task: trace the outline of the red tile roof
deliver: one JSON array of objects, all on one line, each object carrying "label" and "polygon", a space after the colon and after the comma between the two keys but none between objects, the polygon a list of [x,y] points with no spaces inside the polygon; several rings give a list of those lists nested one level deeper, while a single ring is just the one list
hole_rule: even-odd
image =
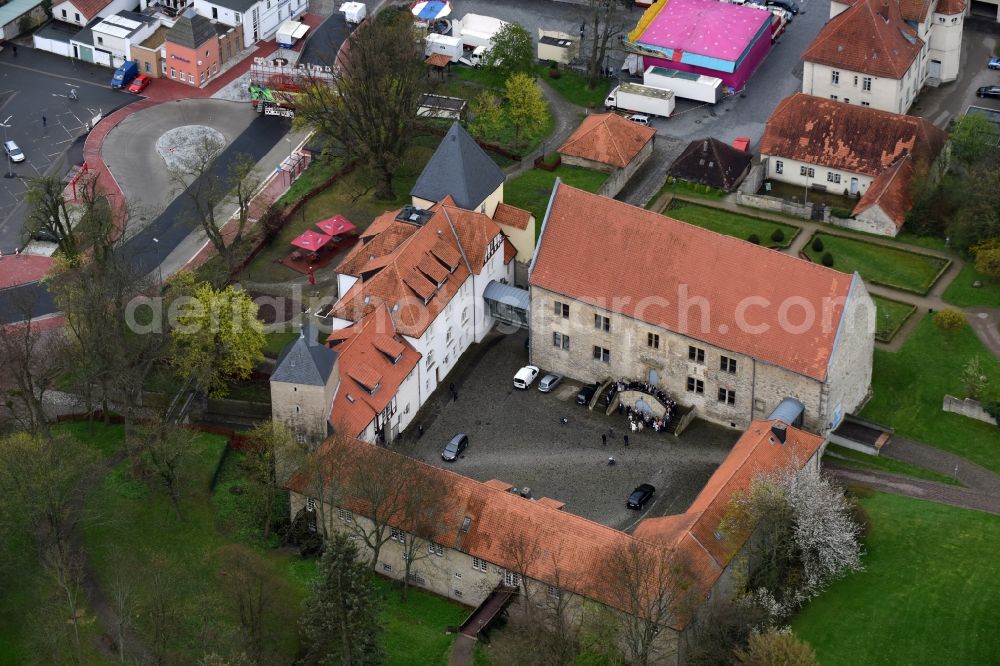
[{"label": "red tile roof", "polygon": [[945,15],[963,14],[967,6],[965,0],[938,0],[935,12]]},{"label": "red tile roof", "polygon": [[[99,14],[99,12],[109,5],[112,0],[72,0],[72,4],[80,13],[84,17],[85,22],[89,22]],[[60,4],[58,2],[54,4]]]},{"label": "red tile roof", "polygon": [[557,151],[563,154],[581,158],[621,168],[627,166],[632,160],[653,138],[657,130],[653,128],[630,121],[616,114],[608,113],[587,116],[580,125]]},{"label": "red tile roof", "polygon": [[913,175],[913,164],[911,156],[906,155],[877,177],[874,180],[853,210],[853,215],[857,215],[873,206],[877,205],[891,218],[898,229],[902,226],[912,205],[911,186]]},{"label": "red tile roof", "polygon": [[860,0],[853,5],[827,22],[802,56],[803,60],[873,76],[902,79],[920,53],[923,43],[917,36],[917,32],[905,22],[900,14],[900,9],[895,0]]},{"label": "red tile roof", "polygon": [[[470,274],[481,272],[491,242],[502,232],[498,224],[485,215],[456,207],[449,196],[431,209],[433,214],[423,225],[397,220],[398,211],[389,212],[376,219],[338,266],[337,272],[360,278],[338,301],[330,314],[335,317],[355,322],[383,304],[391,310],[396,332],[418,338],[451,299]],[[512,258],[505,249],[505,263]]]},{"label": "red tile roof", "polygon": [[922,118],[839,102],[800,93],[796,93],[781,101],[767,122],[760,147],[761,155],[786,158],[874,177],[880,174],[905,154],[912,154],[918,162],[933,163],[947,140],[947,134]]},{"label": "red tile roof", "polygon": [[[852,276],[738,239],[716,233],[620,202],[558,183],[530,276],[529,284],[647,322],[821,380],[825,378]],[[815,315],[814,323],[801,331],[804,308],[797,305],[786,312],[782,303],[808,303]],[[707,301],[707,308],[693,304],[695,299]]]},{"label": "red tile roof", "polygon": [[500,203],[497,207],[493,219],[501,225],[523,230],[528,227],[532,214],[528,211],[504,203]]},{"label": "red tile roof", "polygon": [[[328,339],[328,345],[338,353],[340,382],[330,415],[330,421],[338,432],[348,433],[354,437],[360,436],[379,412],[383,411],[422,356],[404,340],[396,335],[387,309],[383,306],[374,310],[359,322],[349,327],[333,331]],[[369,392],[376,387],[374,393]]]}]

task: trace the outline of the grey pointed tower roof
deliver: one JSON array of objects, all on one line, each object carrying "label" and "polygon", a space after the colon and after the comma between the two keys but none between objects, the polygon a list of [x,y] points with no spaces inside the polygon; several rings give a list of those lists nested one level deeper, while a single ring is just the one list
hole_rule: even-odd
[{"label": "grey pointed tower roof", "polygon": [[307,325],[302,328],[298,338],[285,347],[278,359],[275,370],[271,376],[271,382],[277,382],[318,386],[324,386],[332,373],[337,356],[337,353],[326,346],[315,342],[315,332]]},{"label": "grey pointed tower roof", "polygon": [[411,195],[428,201],[439,202],[446,196],[451,195],[459,207],[472,211],[504,182],[504,172],[461,126],[455,121],[420,175],[411,191]]},{"label": "grey pointed tower roof", "polygon": [[165,39],[171,42],[193,49],[216,37],[217,33],[211,21],[207,18],[196,13],[193,8],[188,8],[180,16],[167,33]]}]

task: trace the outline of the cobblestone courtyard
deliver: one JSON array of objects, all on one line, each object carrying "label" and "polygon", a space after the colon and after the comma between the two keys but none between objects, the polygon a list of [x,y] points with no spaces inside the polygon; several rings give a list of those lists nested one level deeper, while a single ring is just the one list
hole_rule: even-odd
[{"label": "cobblestone courtyard", "polygon": [[[624,447],[625,419],[619,415],[605,416],[601,410],[591,411],[574,403],[579,384],[566,381],[550,394],[539,393],[537,384],[525,392],[512,388],[513,374],[526,363],[525,332],[488,339],[466,353],[471,360],[460,364],[442,383],[395,448],[415,458],[482,481],[498,478],[519,488],[530,487],[533,498],[548,497],[566,503],[565,510],[618,529],[629,530],[643,517],[681,513],[686,509],[739,437],[739,432],[697,420],[680,437],[648,431],[629,433],[629,447]],[[648,481],[658,489],[654,500],[642,513],[625,509],[625,499],[635,486]],[[455,463],[443,463],[439,454],[448,440],[459,431],[467,433],[471,443],[465,454]],[[614,427],[615,437],[602,447],[601,434]],[[447,385],[455,382],[459,400],[450,401]],[[415,434],[418,425],[424,425],[424,435],[418,439]],[[617,465],[607,466],[607,458],[614,455]]]}]

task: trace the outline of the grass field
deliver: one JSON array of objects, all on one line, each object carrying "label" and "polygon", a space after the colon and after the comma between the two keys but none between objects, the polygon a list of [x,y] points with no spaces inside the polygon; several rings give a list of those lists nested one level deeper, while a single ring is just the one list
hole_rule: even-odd
[{"label": "grass field", "polygon": [[962,485],[952,477],[914,465],[882,456],[874,456],[833,444],[829,444],[824,455],[824,462],[831,462],[842,466],[871,471],[879,471],[922,479],[953,485]]},{"label": "grass field", "polygon": [[876,340],[883,342],[889,342],[917,308],[913,305],[894,300],[872,295],[872,299],[875,303],[877,312]]},{"label": "grass field", "polygon": [[807,243],[805,251],[813,261],[819,262],[823,254],[830,252],[834,259],[833,268],[848,273],[858,272],[867,281],[922,294],[929,290],[946,262],[942,259],[841,236],[820,233],[813,236],[821,238],[824,248],[820,253],[812,249],[813,237]]},{"label": "grass field", "polygon": [[712,188],[705,192],[702,186],[690,183],[686,181],[676,181],[672,182],[667,182],[647,204],[645,208],[652,210],[660,198],[667,193],[711,200],[718,200],[725,196],[726,192]]},{"label": "grass field", "polygon": [[560,78],[550,78],[549,69],[545,64],[539,64],[536,68],[537,76],[570,103],[586,108],[603,110],[605,100],[611,87],[611,81],[604,77],[599,78],[596,87],[592,89],[588,87],[589,79],[585,74],[576,71],[563,68],[559,70]]},{"label": "grass field", "polygon": [[[988,278],[975,270],[972,260],[968,260],[954,280],[948,286],[943,295],[943,299],[947,302],[960,307],[981,307],[1000,308],[1000,280]],[[977,288],[972,286],[976,280],[981,281],[982,286]]]},{"label": "grass field", "polygon": [[860,500],[872,523],[865,545],[864,570],[833,584],[801,612],[792,623],[793,631],[814,648],[822,666],[888,665],[1000,664],[1000,613],[995,612],[1000,600],[995,544],[1000,543],[1000,516],[887,494],[873,494]]},{"label": "grass field", "polygon": [[537,222],[536,227],[540,231],[556,177],[560,178],[565,184],[594,193],[606,182],[608,174],[572,166],[562,165],[552,172],[539,169],[532,169],[509,181],[504,186],[504,203],[533,212]]},{"label": "grass field", "polygon": [[[752,234],[757,234],[763,246],[784,248],[788,246],[800,230],[795,226],[771,221],[678,200],[674,200],[664,212],[667,216],[720,233],[746,240]],[[784,237],[780,242],[772,240],[772,234],[780,228]]]},{"label": "grass field", "polygon": [[1000,474],[1000,428],[955,413],[946,413],[941,410],[943,395],[948,394],[958,397],[965,396],[961,378],[962,369],[970,358],[978,356],[990,381],[990,392],[994,395],[1000,393],[1000,362],[990,354],[968,326],[959,331],[945,333],[933,325],[931,316],[925,315],[914,332],[898,352],[875,350],[873,374],[873,397],[862,412],[862,416],[893,427],[899,433],[963,456]]}]

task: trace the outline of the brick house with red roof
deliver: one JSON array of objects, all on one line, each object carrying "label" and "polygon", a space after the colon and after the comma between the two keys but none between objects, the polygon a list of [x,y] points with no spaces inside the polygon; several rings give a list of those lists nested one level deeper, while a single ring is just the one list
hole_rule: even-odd
[{"label": "brick house with red roof", "polygon": [[[745,533],[727,533],[719,529],[730,499],[760,475],[783,470],[818,470],[826,439],[773,420],[754,420],[685,513],[642,520],[631,535],[573,514],[571,508],[552,498],[526,499],[509,491],[512,485],[500,480],[481,482],[422,462],[407,460],[397,453],[344,438],[328,439],[320,448],[333,462],[327,469],[327,484],[342,488],[357,461],[370,456],[376,464],[411,464],[411,476],[444,488],[447,505],[440,527],[433,535],[414,536],[402,516],[388,520],[393,536],[381,549],[376,569],[385,575],[400,578],[405,575],[404,545],[417,539],[415,546],[428,553],[411,567],[411,583],[463,604],[477,607],[495,589],[516,588],[520,594],[542,601],[558,598],[570,613],[581,612],[585,604],[597,604],[613,613],[641,614],[615,578],[615,554],[633,552],[640,562],[652,561],[671,568],[669,577],[685,579],[674,588],[668,580],[665,589],[684,588],[675,603],[685,608],[664,616],[654,659],[657,664],[683,664],[686,632],[694,626],[698,607],[709,599],[730,596],[734,578],[744,575],[745,560],[737,557],[750,536]],[[292,516],[305,512],[331,532],[351,532],[351,523],[371,524],[368,507],[357,498],[338,494],[336,501],[322,501],[330,496],[307,470],[299,470],[288,482]],[[658,586],[650,582],[648,590],[659,592]],[[371,552],[361,547],[362,557]]]},{"label": "brick house with red roof", "polygon": [[765,169],[765,177],[806,188],[822,187],[828,191],[861,197],[852,212],[852,219],[837,222],[852,229],[894,237],[901,228],[912,205],[910,186],[915,172],[935,174],[946,143],[947,134],[922,118],[883,111],[796,93],[782,100],[768,120],[760,145],[761,160]]},{"label": "brick house with red roof", "polygon": [[611,174],[598,192],[603,195],[613,197],[622,189],[631,177],[651,155],[656,132],[654,128],[630,121],[616,113],[588,115],[560,147],[558,151],[564,163]]},{"label": "brick house with red roof", "polygon": [[125,10],[135,10],[138,5],[138,0],[65,0],[51,4],[51,15],[55,20],[83,27],[96,18],[103,18],[111,16]]},{"label": "brick house with red roof", "polygon": [[795,397],[805,406],[805,427],[823,432],[864,403],[870,392],[876,309],[860,276],[847,274],[620,202],[575,189],[557,181],[530,271],[530,363],[584,382],[633,377],[654,383],[705,420],[740,429],[769,413],[786,397]]}]

